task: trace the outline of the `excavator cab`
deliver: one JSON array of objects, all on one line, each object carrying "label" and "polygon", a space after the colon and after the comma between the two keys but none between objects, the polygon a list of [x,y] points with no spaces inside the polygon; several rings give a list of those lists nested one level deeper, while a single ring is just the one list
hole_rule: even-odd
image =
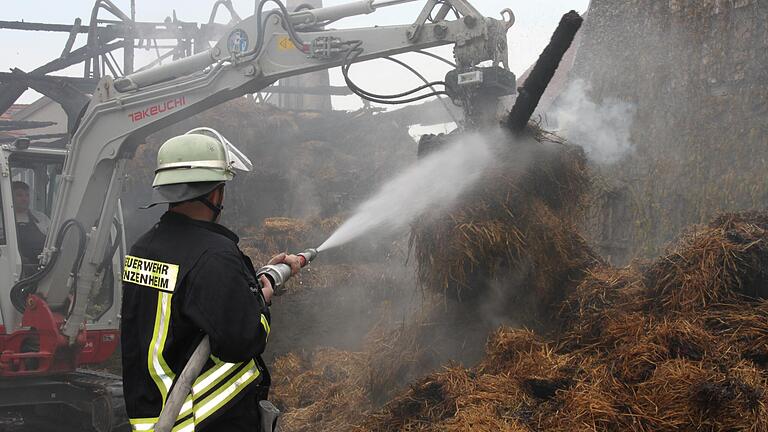
[{"label": "excavator cab", "polygon": [[[0,147],[0,391],[0,406],[0,410],[20,409],[23,416],[35,414],[34,418],[42,418],[37,411],[44,413],[59,413],[67,419],[69,411],[87,411],[87,416],[70,416],[86,422],[77,430],[109,430],[118,422],[115,407],[122,409],[118,377],[76,369],[83,365],[103,363],[114,353],[118,342],[119,289],[121,262],[125,247],[123,239],[122,213],[118,210],[110,234],[110,246],[100,264],[100,276],[90,291],[84,329],[73,345],[59,333],[61,325],[68,320],[72,311],[71,300],[57,306],[46,304],[44,296],[36,291],[33,280],[45,271],[45,246],[51,236],[55,239],[60,233],[50,231],[49,219],[61,184],[66,181],[62,173],[67,153],[66,147],[32,143],[23,139]],[[64,287],[72,300],[75,293],[70,287]],[[64,380],[58,374],[72,371]],[[37,407],[35,413],[28,412],[30,406]]]},{"label": "excavator cab", "polygon": [[[44,245],[49,244],[55,250],[57,241],[51,241],[48,237],[57,238],[61,233],[49,232],[51,214],[58,191],[65,179],[62,173],[67,151],[63,146],[30,143],[22,138],[13,144],[0,146],[0,245],[0,309],[2,320],[0,324],[0,338],[23,326],[22,319],[29,295],[35,293],[34,284],[27,284],[21,295],[17,289],[20,281],[33,279],[45,270],[45,255],[51,251],[44,250]],[[111,229],[109,246],[99,264],[99,278],[90,291],[88,306],[86,313],[86,332],[92,329],[111,331],[109,341],[115,344],[118,325],[121,260],[125,250],[122,211],[117,211]],[[67,320],[70,302],[66,301],[59,305],[51,307],[51,311]],[[0,355],[0,376],[10,371]],[[82,353],[79,364],[89,357],[87,349]],[[95,360],[104,360],[104,353],[94,355]],[[101,343],[91,343],[97,351]],[[70,291],[70,297],[76,294]]]},{"label": "excavator cab", "polygon": [[21,138],[11,145],[4,145],[2,149],[0,187],[0,276],[0,305],[5,333],[12,332],[18,325],[22,311],[15,310],[10,299],[11,288],[20,280],[36,273],[40,269],[39,259],[49,232],[50,213],[57,186],[61,180],[61,173],[66,152],[62,149],[31,147],[28,140]]}]

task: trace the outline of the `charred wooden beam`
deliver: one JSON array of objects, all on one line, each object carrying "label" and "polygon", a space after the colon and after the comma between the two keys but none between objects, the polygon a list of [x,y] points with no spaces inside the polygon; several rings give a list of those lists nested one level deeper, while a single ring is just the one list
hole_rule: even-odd
[{"label": "charred wooden beam", "polygon": [[65,84],[73,87],[84,93],[92,93],[98,83],[98,80],[90,78],[69,77],[65,76],[38,75],[27,73],[0,72],[0,83],[7,83],[16,82],[23,83],[29,87],[30,80],[45,80],[60,84]]},{"label": "charred wooden beam", "polygon": [[519,90],[519,94],[506,122],[507,127],[515,133],[523,132],[540,101],[542,96],[553,77],[562,59],[572,43],[583,22],[583,18],[576,11],[571,11],[563,16],[548,45],[542,53],[524,84]]},{"label": "charred wooden beam", "polygon": [[60,54],[60,58],[63,58],[69,55],[73,47],[77,36],[79,32],[80,34],[81,26],[82,22],[80,18],[76,18],[76,19],[69,33],[69,36],[61,55]]},{"label": "charred wooden beam", "polygon": [[[106,37],[111,40],[121,38],[173,40],[181,38],[189,38],[202,37],[210,41],[217,40],[225,33],[227,26],[222,24],[215,23],[200,25],[195,23],[183,22],[156,23],[148,22],[139,22],[127,23],[119,21],[109,21],[101,20],[98,30],[101,37]],[[55,24],[15,21],[0,21],[0,29],[32,31],[62,32],[71,34],[86,33],[90,32],[88,26],[65,24]]]},{"label": "charred wooden beam", "polygon": [[67,84],[66,82],[57,82],[51,79],[30,79],[28,82],[29,87],[57,102],[63,109],[68,116],[67,129],[69,132],[73,132],[76,121],[82,110],[88,103],[90,99],[85,93],[80,91],[76,88]]},{"label": "charred wooden beam", "polygon": [[48,121],[26,121],[4,120],[0,120],[0,131],[8,131],[23,130],[41,128],[56,125],[56,122]]},{"label": "charred wooden beam", "polygon": [[[96,48],[95,51],[89,51],[88,47],[82,47],[74,51],[64,58],[58,58],[28,73],[28,75],[39,76],[52,72],[60,70],[87,60],[94,56],[109,52],[122,47],[122,42],[117,42],[113,43],[106,43]],[[0,113],[4,113],[24,92],[28,87],[27,83],[19,82],[12,82],[0,85]]]},{"label": "charred wooden beam", "polygon": [[[50,134],[32,135],[28,135],[24,137],[29,139],[30,141],[43,140],[57,140],[65,138],[68,138],[69,135],[64,133],[60,133],[58,134]],[[0,137],[0,143],[6,144],[8,143],[12,143],[20,137]]]},{"label": "charred wooden beam", "polygon": [[[18,30],[33,31],[62,32],[71,33],[74,27],[73,25],[40,23],[19,21],[0,21],[0,29],[7,29]],[[78,30],[79,33],[87,33],[89,28],[83,27]]]}]

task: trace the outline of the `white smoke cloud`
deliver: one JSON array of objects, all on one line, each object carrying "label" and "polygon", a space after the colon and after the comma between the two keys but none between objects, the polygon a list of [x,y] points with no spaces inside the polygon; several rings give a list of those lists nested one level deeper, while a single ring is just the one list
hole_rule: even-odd
[{"label": "white smoke cloud", "polygon": [[582,146],[590,159],[595,162],[605,164],[610,164],[621,160],[633,151],[633,145],[630,133],[636,111],[636,107],[632,104],[616,99],[607,99],[598,104],[589,97],[590,85],[583,80],[579,79],[572,82],[562,94],[554,110],[549,114],[548,118],[554,121],[558,134],[575,144]]}]

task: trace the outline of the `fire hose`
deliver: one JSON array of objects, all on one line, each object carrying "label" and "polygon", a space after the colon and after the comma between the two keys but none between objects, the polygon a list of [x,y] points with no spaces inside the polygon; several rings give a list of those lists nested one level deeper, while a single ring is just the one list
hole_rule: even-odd
[{"label": "fire hose", "polygon": [[[191,391],[192,387],[211,355],[209,336],[206,334],[191,356],[175,383],[162,410],[154,430],[158,432],[170,432],[174,425],[185,401]],[[265,276],[270,282],[276,292],[284,288],[284,284],[292,277],[292,271],[290,265],[282,264],[268,265],[263,267],[257,271],[257,279],[260,283],[261,276]],[[261,432],[271,432],[275,430],[280,412],[269,401],[259,401],[259,407],[261,418]],[[308,249],[298,255],[300,259],[302,269],[317,257],[318,253],[316,249]]]}]

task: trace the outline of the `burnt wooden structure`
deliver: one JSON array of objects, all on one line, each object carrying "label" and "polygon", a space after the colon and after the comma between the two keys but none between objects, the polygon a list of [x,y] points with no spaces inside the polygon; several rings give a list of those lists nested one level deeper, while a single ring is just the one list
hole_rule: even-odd
[{"label": "burnt wooden structure", "polygon": [[[6,112],[26,90],[32,89],[61,104],[69,119],[69,131],[73,127],[78,115],[87,102],[98,81],[107,74],[117,77],[136,72],[134,57],[136,49],[149,49],[156,51],[157,57],[141,69],[149,68],[161,63],[190,55],[209,47],[208,41],[219,40],[227,26],[214,22],[222,9],[229,13],[230,21],[240,21],[239,17],[229,0],[215,0],[208,22],[203,24],[182,21],[177,18],[175,12],[163,22],[140,22],[135,20],[135,0],[131,1],[131,13],[125,13],[110,0],[96,0],[90,14],[89,21],[84,23],[79,17],[70,25],[16,21],[0,21],[0,29],[27,31],[60,32],[69,34],[60,56],[29,72],[14,68],[9,72],[0,73],[0,113]],[[83,64],[83,73],[81,77],[59,76],[54,73],[78,64]],[[8,123],[1,125],[4,131],[30,128],[25,124]],[[75,47],[76,37],[81,34],[87,35],[86,42],[83,46]],[[118,58],[114,53],[122,49],[122,58]]]}]

